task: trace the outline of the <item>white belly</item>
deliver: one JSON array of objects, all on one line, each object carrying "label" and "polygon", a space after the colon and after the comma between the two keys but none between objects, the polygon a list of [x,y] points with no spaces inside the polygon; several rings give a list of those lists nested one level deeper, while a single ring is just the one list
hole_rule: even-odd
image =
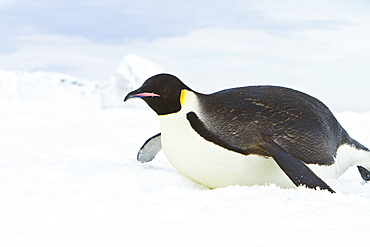
[{"label": "white belly", "polygon": [[205,140],[194,131],[184,116],[179,113],[160,117],[162,147],[167,158],[176,170],[194,180],[211,188],[223,187],[231,185],[261,185],[273,183],[283,187],[294,187],[294,185],[286,175],[281,170],[272,158],[268,158],[255,155],[243,155],[223,148]]}]

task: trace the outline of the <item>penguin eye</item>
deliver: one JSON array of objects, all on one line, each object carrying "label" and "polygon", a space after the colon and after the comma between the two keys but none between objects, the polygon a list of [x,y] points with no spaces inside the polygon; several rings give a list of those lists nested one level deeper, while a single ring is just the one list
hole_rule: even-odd
[{"label": "penguin eye", "polygon": [[164,88],[163,92],[166,94],[170,94],[170,90],[171,92],[170,88],[166,88],[168,87]]}]

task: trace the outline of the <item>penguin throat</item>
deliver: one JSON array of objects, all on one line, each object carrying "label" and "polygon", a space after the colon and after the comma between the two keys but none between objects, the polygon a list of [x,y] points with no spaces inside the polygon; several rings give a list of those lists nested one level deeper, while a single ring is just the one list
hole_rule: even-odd
[{"label": "penguin throat", "polygon": [[189,90],[183,89],[180,92],[176,97],[166,98],[163,97],[161,98],[154,97],[142,98],[157,114],[158,116],[162,116],[170,114],[179,112],[185,104],[185,101],[187,98]]},{"label": "penguin throat", "polygon": [[174,99],[152,98],[142,98],[148,105],[149,107],[157,113],[157,115],[161,116],[170,114],[178,112],[181,110],[181,106],[178,98],[177,100]]}]

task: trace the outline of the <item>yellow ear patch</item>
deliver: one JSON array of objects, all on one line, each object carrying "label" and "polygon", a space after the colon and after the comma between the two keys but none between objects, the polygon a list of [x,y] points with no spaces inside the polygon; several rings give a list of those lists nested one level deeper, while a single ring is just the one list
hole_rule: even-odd
[{"label": "yellow ear patch", "polygon": [[186,92],[187,90],[186,89],[182,89],[180,95],[180,105],[183,106],[186,96]]}]

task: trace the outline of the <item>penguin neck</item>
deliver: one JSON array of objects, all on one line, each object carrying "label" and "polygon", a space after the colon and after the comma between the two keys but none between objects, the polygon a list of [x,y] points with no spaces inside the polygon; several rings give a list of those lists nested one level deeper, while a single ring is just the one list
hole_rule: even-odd
[{"label": "penguin neck", "polygon": [[184,125],[191,125],[186,118],[186,113],[193,112],[198,113],[202,111],[199,104],[199,94],[185,89],[183,89],[181,93],[180,100],[181,107],[180,111],[174,113],[163,115],[158,115],[159,117],[160,125],[162,134],[166,135],[166,132],[169,130],[174,131],[175,127],[179,132]]},{"label": "penguin neck", "polygon": [[178,112],[170,113],[171,114],[158,115],[161,122],[161,119],[170,119],[173,117],[185,116],[187,113],[192,111],[194,112],[198,112],[200,111],[199,100],[200,94],[186,89],[182,89],[180,95],[180,104],[181,108]]},{"label": "penguin neck", "polygon": [[188,112],[193,111],[198,112],[200,111],[199,98],[201,95],[198,93],[184,89],[181,92],[180,96],[180,100],[181,110],[178,112],[186,115]]}]

